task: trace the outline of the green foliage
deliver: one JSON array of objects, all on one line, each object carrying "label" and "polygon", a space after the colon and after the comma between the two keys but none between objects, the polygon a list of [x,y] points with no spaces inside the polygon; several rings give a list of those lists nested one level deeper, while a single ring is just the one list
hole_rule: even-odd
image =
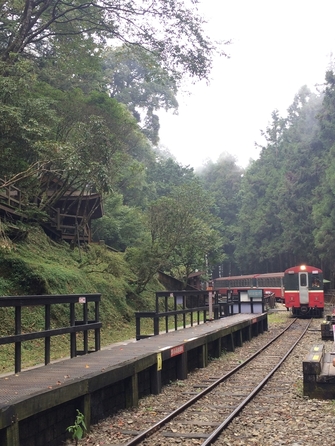
[{"label": "green foliage", "polygon": [[[243,179],[241,191],[241,207],[239,215],[238,234],[236,238],[236,259],[244,272],[282,271],[292,265],[302,262],[316,264],[320,262],[313,240],[314,223],[312,217],[313,196],[321,178],[324,153],[315,143],[318,127],[317,116],[320,110],[321,98],[313,94],[304,86],[296,96],[285,119],[280,117],[277,111],[273,113],[271,124],[264,133],[267,143],[263,148],[259,159],[248,168]],[[249,269],[253,264],[253,271]]]},{"label": "green foliage", "polygon": [[[37,227],[26,227],[28,233],[26,238],[18,242],[12,242],[11,249],[0,248],[0,295],[8,296],[15,295],[60,294],[101,293],[100,318],[102,323],[101,338],[102,346],[127,339],[135,338],[135,323],[134,312],[154,307],[154,292],[163,288],[154,278],[148,286],[148,290],[139,295],[135,294],[131,286],[135,279],[124,259],[124,254],[108,250],[105,246],[92,245],[86,250],[71,249],[67,243],[54,243]],[[27,307],[22,310],[22,329],[26,332],[44,330],[44,309],[39,307]],[[23,342],[22,362],[24,367],[43,363],[44,349],[42,340]],[[69,308],[65,305],[56,305],[51,308],[51,326],[55,328],[69,325]],[[68,355],[69,340],[66,334],[52,339],[51,352],[51,360]],[[0,315],[2,322],[0,334],[14,334],[14,315],[12,309],[0,309]],[[0,370],[3,372],[12,370],[14,354],[10,347],[3,346],[0,350]],[[89,340],[90,348],[94,348],[94,342]]]},{"label": "green foliage", "polygon": [[234,255],[236,244],[236,238],[238,230],[237,225],[237,219],[241,206],[241,200],[242,196],[240,192],[244,173],[244,169],[237,166],[236,161],[231,155],[222,154],[216,163],[211,162],[207,162],[199,172],[200,178],[205,189],[209,191],[213,197],[215,204],[216,213],[220,220],[220,224],[217,228],[220,232],[222,240],[222,250],[226,255],[226,260],[220,263],[220,272],[223,276],[232,274],[232,265],[235,259]]},{"label": "green foliage", "polygon": [[36,167],[32,172],[37,171],[37,162],[44,164],[46,159],[44,155],[50,156],[50,151],[54,151],[54,143],[52,135],[52,130],[57,121],[57,117],[52,109],[49,98],[41,97],[37,95],[37,82],[33,65],[28,62],[21,62],[9,67],[4,63],[0,61],[0,132],[1,136],[0,143],[0,178],[7,178],[27,170],[31,165]]},{"label": "green foliage", "polygon": [[[104,55],[104,73],[108,87],[111,96],[127,106],[139,123],[141,122],[143,132],[153,144],[157,144],[159,139],[159,117],[154,113],[162,107],[166,110],[173,109],[177,109],[178,105],[176,98],[176,82],[166,71],[160,67],[156,56],[151,52],[146,51],[141,48],[135,48],[131,49],[126,46],[108,50]],[[140,115],[144,112],[144,116]]]},{"label": "green foliage", "polygon": [[78,440],[82,439],[84,434],[87,429],[86,427],[84,415],[77,409],[77,415],[73,425],[67,427],[67,431],[72,434],[72,439],[74,439],[76,443],[77,444],[78,444]]},{"label": "green foliage", "polygon": [[93,223],[95,241],[104,240],[107,245],[111,246],[117,250],[123,251],[128,247],[134,246],[143,236],[146,231],[144,225],[144,216],[142,211],[135,207],[128,206],[123,204],[123,198],[121,194],[108,195],[104,203],[104,216]]},{"label": "green foliage", "polygon": [[106,39],[122,42],[126,42],[127,46],[142,47],[156,56],[162,66],[166,67],[177,80],[185,73],[197,78],[208,78],[213,56],[217,51],[217,45],[203,33],[203,18],[199,16],[193,3],[188,8],[182,0],[169,1],[161,0],[149,5],[127,0],[103,0],[99,2],[93,1],[89,3],[80,0],[75,3],[60,2],[56,0],[41,3],[30,0],[19,2],[12,0],[4,0],[0,14],[2,29],[0,37],[0,58],[10,63],[21,55],[42,59],[47,56],[57,54],[61,48],[72,48],[67,51],[61,50],[62,56],[86,58],[106,43]]},{"label": "green foliage", "polygon": [[171,156],[165,157],[158,149],[156,152],[156,160],[149,165],[147,176],[147,180],[152,187],[151,191],[152,195],[152,199],[170,195],[174,187],[189,183],[195,180],[196,178],[193,168],[183,166],[176,161]]},{"label": "green foliage", "polygon": [[199,182],[195,180],[173,188],[169,196],[159,198],[150,205],[147,215],[148,236],[135,248],[126,248],[126,259],[137,278],[136,292],[141,292],[157,271],[161,269],[166,271],[179,269],[184,274],[182,279],[186,282],[188,275],[197,269],[206,271],[206,255],[210,266],[222,259],[223,254],[221,250],[222,244],[219,233],[216,228],[218,221],[211,211],[212,201],[210,195],[205,192]]}]

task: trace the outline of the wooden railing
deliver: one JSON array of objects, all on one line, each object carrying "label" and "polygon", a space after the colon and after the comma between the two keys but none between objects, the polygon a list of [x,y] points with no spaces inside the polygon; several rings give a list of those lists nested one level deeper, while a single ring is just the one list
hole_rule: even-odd
[{"label": "wooden railing", "polygon": [[[63,240],[70,241],[78,241],[87,243],[91,241],[91,232],[90,225],[87,223],[83,224],[84,215],[76,215],[61,213],[60,209],[49,206],[45,210],[49,219],[41,223]],[[25,209],[25,206],[22,200],[22,194],[21,190],[11,185],[9,186],[3,186],[6,181],[0,178],[0,208],[14,215],[24,216],[23,213]],[[65,225],[64,221],[68,221]]]},{"label": "wooden railing", "polygon": [[[217,294],[204,291],[183,290],[181,291],[164,291],[156,293],[156,307],[155,311],[144,311],[135,313],[136,327],[136,340],[142,339],[161,334],[160,325],[163,320],[166,334],[171,330],[175,330],[196,324],[205,323],[209,320],[218,319],[227,315],[231,314],[228,307],[232,304],[226,301],[219,302]],[[141,322],[148,319],[152,321],[152,331],[148,334],[143,334],[142,329]]]},{"label": "wooden railing", "polygon": [[[47,211],[49,216],[48,225],[58,231],[62,239],[68,241],[76,241],[76,237],[80,239],[81,242],[85,242],[87,243],[91,241],[91,232],[90,227],[88,223],[82,224],[82,221],[85,217],[80,215],[75,215],[65,214],[61,213],[59,208],[48,206]],[[69,219],[73,220],[74,224],[64,224],[64,219]],[[79,234],[79,226],[81,230]]]},{"label": "wooden railing", "polygon": [[17,188],[13,186],[3,186],[4,183],[5,185],[5,180],[0,179],[0,204],[2,204],[14,209],[17,209],[21,210],[22,208],[21,193],[20,189]]},{"label": "wooden railing", "polygon": [[[100,330],[102,325],[99,319],[99,306],[101,294],[81,294],[79,295],[58,295],[20,296],[0,297],[0,307],[11,307],[15,309],[14,334],[12,335],[0,337],[0,345],[11,344],[15,344],[15,373],[21,372],[22,342],[37,339],[44,339],[44,365],[50,364],[50,343],[51,337],[66,334],[70,334],[70,356],[72,358],[78,355],[89,353],[88,344],[88,334],[89,330],[94,330],[95,351],[100,350]],[[30,306],[43,306],[45,310],[44,330],[26,333],[22,333],[22,308]],[[55,328],[51,328],[51,305],[66,304],[69,306],[69,325]],[[83,333],[83,350],[77,350],[77,333]],[[88,317],[89,307],[87,306],[92,302],[94,306],[94,319],[89,321]],[[82,308],[82,320],[76,320],[78,305]]]}]

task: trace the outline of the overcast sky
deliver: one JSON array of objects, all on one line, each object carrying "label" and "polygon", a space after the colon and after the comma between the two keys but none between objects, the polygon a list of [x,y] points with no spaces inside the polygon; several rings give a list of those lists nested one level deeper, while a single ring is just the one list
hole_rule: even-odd
[{"label": "overcast sky", "polygon": [[226,152],[235,156],[239,165],[245,167],[250,158],[257,159],[258,155],[255,142],[262,143],[260,131],[265,129],[271,119],[272,110],[278,109],[283,117],[301,86],[306,85],[313,89],[315,84],[322,84],[331,58],[331,53],[335,51],[335,0],[202,0],[199,8],[208,21],[208,33],[213,39],[232,40],[232,43],[224,48],[231,58],[217,58],[214,63],[211,82],[208,87],[203,81],[189,88],[190,96],[178,94],[179,108],[179,115],[175,116],[170,113],[160,112],[160,141],[176,158],[181,164],[199,168],[208,157],[215,162],[220,154]]}]

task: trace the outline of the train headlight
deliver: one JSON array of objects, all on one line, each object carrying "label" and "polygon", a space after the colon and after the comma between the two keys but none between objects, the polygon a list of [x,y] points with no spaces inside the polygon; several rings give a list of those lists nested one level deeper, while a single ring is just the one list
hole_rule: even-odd
[{"label": "train headlight", "polygon": [[306,265],[302,265],[301,264],[300,269],[304,271],[305,269],[306,271]]}]

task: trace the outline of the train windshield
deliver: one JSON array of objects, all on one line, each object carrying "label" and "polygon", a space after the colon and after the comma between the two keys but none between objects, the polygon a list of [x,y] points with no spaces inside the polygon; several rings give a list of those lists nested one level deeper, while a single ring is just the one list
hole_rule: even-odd
[{"label": "train windshield", "polygon": [[305,287],[307,286],[307,274],[305,273],[300,273],[300,286]]},{"label": "train windshield", "polygon": [[317,289],[321,288],[322,290],[322,279],[321,275],[317,274],[312,274],[311,286],[313,289]]},{"label": "train windshield", "polygon": [[298,290],[299,288],[299,286],[297,278],[295,274],[285,274],[284,279],[284,286],[285,290]]}]

